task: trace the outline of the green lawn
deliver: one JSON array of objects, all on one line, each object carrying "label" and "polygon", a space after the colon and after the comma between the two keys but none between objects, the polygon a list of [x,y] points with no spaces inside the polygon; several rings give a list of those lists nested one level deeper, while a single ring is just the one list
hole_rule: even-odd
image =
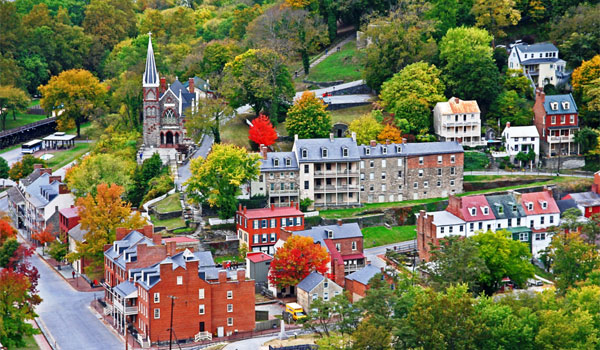
[{"label": "green lawn", "polygon": [[249,128],[245,121],[248,115],[238,115],[226,124],[222,126],[220,130],[221,134],[221,138],[223,143],[229,143],[237,145],[243,147],[249,148],[248,133]]},{"label": "green lawn", "polygon": [[38,99],[33,99],[28,103],[28,107],[31,107],[36,106],[40,104],[40,100]]},{"label": "green lawn", "polygon": [[465,175],[463,178],[464,182],[481,182],[503,180],[511,181],[517,180],[540,179],[546,179],[550,180],[554,177],[543,176],[527,175],[520,175]]},{"label": "green lawn", "polygon": [[480,170],[485,169],[489,164],[489,159],[485,153],[477,152],[465,152],[464,157],[464,171]]},{"label": "green lawn", "polygon": [[85,153],[89,152],[93,144],[91,143],[76,143],[74,147],[68,150],[51,153],[55,156],[47,161],[47,165],[55,171],[62,167],[79,158],[85,154]]},{"label": "green lawn", "polygon": [[40,349],[35,340],[33,336],[29,335],[31,336],[27,336],[24,338],[25,342],[25,346],[23,347],[14,348],[10,347],[7,349],[12,350],[36,350]]},{"label": "green lawn", "polygon": [[416,239],[416,233],[414,224],[408,226],[396,226],[389,228],[383,226],[367,227],[362,229],[363,237],[363,244],[365,249],[367,248],[411,240]]},{"label": "green lawn", "polygon": [[[350,208],[325,210],[319,211],[320,216],[327,219],[335,219],[352,217],[361,215],[367,211],[378,208],[397,208],[438,202],[447,199],[446,197],[434,198],[418,200],[411,200],[399,202],[373,203],[368,203],[361,207],[355,208]],[[536,187],[578,180],[578,178],[575,178],[562,176],[560,177],[554,177],[547,180],[523,185],[517,185],[463,193],[458,195],[459,197],[471,195],[492,193],[531,187]]]},{"label": "green lawn", "polygon": [[361,53],[356,51],[356,42],[352,41],[344,45],[340,51],[332,54],[316,66],[312,68],[306,80],[321,82],[326,81],[344,80],[346,82],[361,79],[363,68],[361,64]]},{"label": "green lawn", "polygon": [[338,122],[342,122],[348,124],[357,118],[364,114],[368,113],[372,110],[372,106],[370,105],[366,105],[348,108],[337,110],[331,111],[332,125]]},{"label": "green lawn", "polygon": [[158,212],[165,213],[175,211],[182,210],[180,198],[180,194],[176,192],[168,196],[167,197],[156,204],[155,208]]},{"label": "green lawn", "polygon": [[12,113],[9,111],[6,116],[6,130],[12,129],[44,119],[46,119],[46,115],[37,115],[31,114],[17,113],[16,120],[13,120]]},{"label": "green lawn", "polygon": [[227,255],[226,256],[222,256],[216,257],[214,259],[215,263],[219,264],[225,261],[229,261],[243,263],[244,261],[244,259],[240,259],[239,256]]},{"label": "green lawn", "polygon": [[182,217],[179,217],[170,219],[162,220],[158,220],[155,215],[151,215],[151,219],[154,226],[161,227],[165,227],[168,229],[166,230],[171,230],[182,227],[186,226],[185,222]]}]

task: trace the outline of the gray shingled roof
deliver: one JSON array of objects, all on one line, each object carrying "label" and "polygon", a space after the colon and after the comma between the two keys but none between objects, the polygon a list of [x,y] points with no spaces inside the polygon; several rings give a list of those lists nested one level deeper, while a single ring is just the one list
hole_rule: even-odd
[{"label": "gray shingled roof", "polygon": [[317,272],[313,271],[307,276],[297,285],[297,289],[301,289],[307,292],[311,292],[317,285],[323,281],[325,277]]},{"label": "gray shingled roof", "polygon": [[455,142],[436,142],[414,143],[408,143],[403,145],[403,154],[410,156],[417,156],[434,154],[457,153],[463,153],[464,151],[463,147],[459,143],[454,141]]},{"label": "gray shingled roof", "polygon": [[[577,113],[577,106],[571,94],[565,94],[561,95],[546,95],[544,102],[544,109],[548,115],[559,114],[573,114]],[[558,102],[558,110],[552,110],[551,108],[551,102]],[[562,102],[569,102],[569,108],[564,110]]]},{"label": "gray shingled roof", "polygon": [[[519,204],[517,200],[513,195],[509,194],[503,195],[487,195],[485,196],[495,217],[498,219],[502,219],[521,218],[526,216],[523,206]],[[499,206],[502,206],[503,210],[501,215]],[[513,211],[513,206],[516,206],[516,211]]]},{"label": "gray shingled roof", "polygon": [[133,283],[129,281],[125,281],[117,285],[114,290],[118,294],[123,297],[126,297],[133,293],[137,292],[137,289]]},{"label": "gray shingled roof", "polygon": [[536,58],[523,60],[521,63],[523,65],[532,65],[544,63],[554,63],[560,60],[561,59],[557,58],[553,57],[555,58]]},{"label": "gray shingled roof", "polygon": [[[358,161],[360,157],[358,152],[358,148],[355,141],[351,138],[335,138],[332,140],[328,138],[321,138],[317,139],[298,139],[295,143],[295,147],[299,163],[310,162],[352,161]],[[322,149],[327,149],[327,157],[323,159],[322,154]],[[348,148],[348,156],[344,158],[343,153],[344,148]],[[302,150],[307,150],[307,158],[302,158]]]},{"label": "gray shingled roof", "polygon": [[11,201],[15,203],[20,203],[25,201],[25,199],[19,189],[15,186],[13,187],[12,187],[7,190],[7,194]]},{"label": "gray shingled roof", "polygon": [[80,223],[75,226],[69,230],[68,234],[69,236],[70,237],[78,242],[83,242],[84,240],[84,236],[87,232],[87,231],[82,229],[81,227],[81,223]]},{"label": "gray shingled roof", "polygon": [[596,206],[600,206],[600,195],[594,192],[584,192],[580,193],[571,193],[570,196],[577,204],[578,205],[585,207]]},{"label": "gray shingled roof", "polygon": [[565,200],[557,200],[556,203],[559,209],[561,214],[567,210],[573,208],[578,208],[577,205],[576,201],[572,199],[567,199]]},{"label": "gray shingled roof", "polygon": [[[295,152],[267,152],[267,160],[260,158],[261,167],[261,171],[283,171],[298,170],[299,168],[296,158]],[[291,161],[290,165],[286,167],[286,159],[290,159]],[[275,167],[275,159],[277,159],[279,163],[277,167]]]},{"label": "gray shingled roof", "polygon": [[363,236],[359,226],[357,223],[346,223],[341,225],[337,225],[315,226],[310,229],[301,231],[296,231],[292,233],[295,235],[299,235],[307,237],[311,237],[315,243],[318,243],[325,247],[324,239],[327,239],[328,231],[329,230],[333,231],[333,240],[338,239],[361,237]]},{"label": "gray shingled roof", "polygon": [[548,52],[549,51],[558,51],[558,49],[554,44],[550,43],[536,43],[531,45],[527,44],[519,44],[514,47],[518,47],[521,52],[526,53]]},{"label": "gray shingled roof", "polygon": [[[362,145],[358,146],[359,152],[361,159],[393,157],[397,157],[402,155],[402,144],[391,144],[387,145],[378,143],[376,146],[366,145]],[[368,149],[369,154],[366,153]]]},{"label": "gray shingled roof", "polygon": [[358,282],[364,285],[368,285],[369,281],[377,274],[381,272],[381,269],[369,264],[363,268],[350,274],[346,276],[346,279],[353,280]]}]

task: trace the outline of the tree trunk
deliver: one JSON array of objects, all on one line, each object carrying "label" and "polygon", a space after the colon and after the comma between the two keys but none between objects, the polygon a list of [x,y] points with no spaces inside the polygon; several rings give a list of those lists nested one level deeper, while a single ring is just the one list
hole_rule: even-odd
[{"label": "tree trunk", "polygon": [[80,133],[81,125],[80,121],[76,119],[75,123],[76,123],[77,134],[77,138],[80,138],[81,134]]},{"label": "tree trunk", "polygon": [[6,113],[8,112],[4,111],[1,115],[2,121],[2,130],[5,131],[6,129]]},{"label": "tree trunk", "polygon": [[302,51],[301,49],[301,54],[302,62],[304,70],[305,75],[308,75],[310,67],[309,56],[307,52],[307,50],[303,49]]},{"label": "tree trunk", "polygon": [[13,120],[16,121],[16,109],[12,109]]}]

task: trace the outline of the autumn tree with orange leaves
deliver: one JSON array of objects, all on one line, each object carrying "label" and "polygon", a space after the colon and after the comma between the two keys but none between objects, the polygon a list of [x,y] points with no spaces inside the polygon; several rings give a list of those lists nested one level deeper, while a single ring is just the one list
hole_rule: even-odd
[{"label": "autumn tree with orange leaves", "polygon": [[269,118],[265,114],[260,114],[257,118],[252,121],[252,125],[249,130],[249,139],[259,145],[263,145],[268,146],[272,145],[277,139],[277,134]]},{"label": "autumn tree with orange leaves", "polygon": [[295,286],[309,274],[313,271],[324,274],[328,271],[328,265],[330,258],[326,248],[314,243],[312,238],[296,235],[292,235],[276,252],[270,268],[270,272],[268,278],[270,282],[279,287]]},{"label": "autumn tree with orange leaves", "polygon": [[383,143],[389,140],[392,143],[402,143],[402,135],[400,129],[399,129],[394,126],[390,124],[387,124],[380,133],[377,137],[377,140],[382,143]]},{"label": "autumn tree with orange leaves", "polygon": [[43,229],[35,231],[32,235],[31,238],[35,240],[39,241],[42,246],[42,254],[46,253],[45,252],[45,247],[47,243],[52,243],[56,238],[52,233],[52,225],[50,224]]},{"label": "autumn tree with orange leaves", "polygon": [[77,204],[80,208],[79,212],[80,218],[81,228],[87,232],[84,236],[84,242],[77,242],[77,252],[71,253],[66,257],[70,261],[74,261],[78,259],[83,258],[90,261],[90,265],[86,268],[86,273],[91,276],[98,276],[102,273],[104,257],[104,245],[113,243],[116,236],[116,228],[121,227],[133,229],[142,227],[146,224],[146,220],[140,216],[139,212],[132,213],[131,205],[122,199],[123,187],[113,184],[110,187],[106,184],[101,184],[97,186],[95,197],[90,194],[77,200]]}]

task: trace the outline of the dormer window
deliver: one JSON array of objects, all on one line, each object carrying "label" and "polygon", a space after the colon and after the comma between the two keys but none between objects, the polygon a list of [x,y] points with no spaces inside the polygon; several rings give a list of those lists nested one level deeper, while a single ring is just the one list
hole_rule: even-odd
[{"label": "dormer window", "polygon": [[365,147],[365,155],[370,155],[370,148],[369,147]]},{"label": "dormer window", "polygon": [[564,110],[568,110],[570,107],[570,106],[569,102],[565,102],[567,101],[563,102],[562,103],[562,107]]},{"label": "dormer window", "polygon": [[558,111],[558,102],[551,102],[550,105],[552,110],[556,111],[557,109]]},{"label": "dormer window", "polygon": [[514,214],[515,213],[517,212],[517,207],[514,203],[512,206],[512,210]]},{"label": "dormer window", "polygon": [[484,215],[488,215],[489,213],[489,207],[485,206],[487,207],[483,207],[482,210]]},{"label": "dormer window", "polygon": [[303,149],[301,150],[302,158],[307,158],[307,151],[306,149]]},{"label": "dormer window", "polygon": [[401,146],[399,145],[396,146],[396,151],[397,153],[401,153]]},{"label": "dormer window", "polygon": [[344,157],[348,157],[348,149],[347,147],[343,147],[342,150],[342,156]]},{"label": "dormer window", "polygon": [[274,167],[279,167],[279,159],[275,158],[273,161],[274,163]]},{"label": "dormer window", "polygon": [[327,158],[328,156],[328,150],[325,148],[324,147],[321,151],[321,154],[322,158]]},{"label": "dormer window", "polygon": [[532,202],[528,202],[527,205],[528,210],[531,211],[533,210],[533,204]]},{"label": "dormer window", "polygon": [[470,210],[471,217],[472,216],[476,216],[476,208],[473,207],[473,208],[468,209]]},{"label": "dormer window", "polygon": [[545,201],[541,201],[541,205],[542,209],[547,209],[548,203]]},{"label": "dormer window", "polygon": [[333,239],[333,231],[331,230],[326,230],[328,239]]},{"label": "dormer window", "polygon": [[291,160],[290,158],[286,158],[285,160],[286,166],[289,166],[287,167],[291,166]]},{"label": "dormer window", "polygon": [[504,214],[504,207],[502,205],[498,205],[498,212],[501,216],[502,215]]},{"label": "dormer window", "polygon": [[386,146],[382,146],[382,154],[387,154],[387,147]]}]

